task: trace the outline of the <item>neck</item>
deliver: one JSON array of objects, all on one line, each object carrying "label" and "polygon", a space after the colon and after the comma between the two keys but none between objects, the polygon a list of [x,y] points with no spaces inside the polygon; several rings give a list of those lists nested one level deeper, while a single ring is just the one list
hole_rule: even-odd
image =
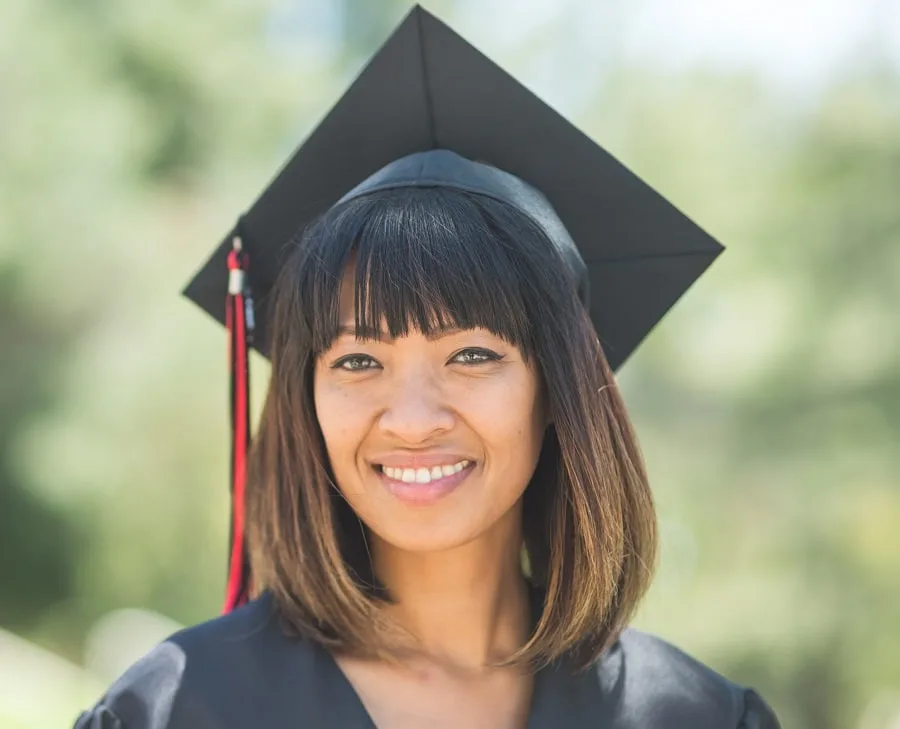
[{"label": "neck", "polygon": [[500,524],[488,534],[461,546],[441,552],[415,553],[396,549],[372,535],[372,555],[376,573],[396,603],[385,608],[389,618],[414,640],[413,654],[460,669],[479,670],[509,656],[526,642],[531,628],[530,602],[526,582],[521,572],[520,559],[521,532],[517,514],[511,513],[507,524]]}]

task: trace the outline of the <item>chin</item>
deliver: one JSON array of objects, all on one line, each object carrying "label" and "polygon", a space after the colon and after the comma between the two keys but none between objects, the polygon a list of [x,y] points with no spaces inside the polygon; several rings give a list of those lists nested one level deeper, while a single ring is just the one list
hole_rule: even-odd
[{"label": "chin", "polygon": [[463,547],[477,541],[490,542],[492,552],[519,531],[518,524],[521,517],[514,498],[512,507],[497,511],[497,503],[485,504],[484,510],[478,510],[470,499],[463,509],[436,509],[427,514],[408,509],[390,509],[386,513],[364,515],[363,519],[372,533],[389,548],[412,553],[429,553],[444,552]]},{"label": "chin", "polygon": [[472,524],[436,524],[432,519],[428,523],[402,528],[394,521],[389,528],[381,528],[377,525],[369,525],[370,530],[389,548],[410,553],[431,553],[448,551],[466,545],[477,539],[482,532]]}]

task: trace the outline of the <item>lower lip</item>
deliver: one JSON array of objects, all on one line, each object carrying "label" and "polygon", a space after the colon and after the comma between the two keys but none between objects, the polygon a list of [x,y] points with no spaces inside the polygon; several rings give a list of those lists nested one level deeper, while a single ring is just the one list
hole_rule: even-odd
[{"label": "lower lip", "polygon": [[428,505],[437,501],[453,491],[465,480],[473,469],[475,464],[471,463],[460,471],[425,484],[404,482],[389,478],[379,467],[375,469],[377,474],[387,489],[391,493],[401,501],[417,505]]}]

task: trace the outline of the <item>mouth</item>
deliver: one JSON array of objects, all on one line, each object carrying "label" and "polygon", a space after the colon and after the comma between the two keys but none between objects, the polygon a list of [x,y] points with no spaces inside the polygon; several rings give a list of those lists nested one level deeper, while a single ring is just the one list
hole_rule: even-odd
[{"label": "mouth", "polygon": [[387,491],[400,501],[416,507],[424,507],[435,503],[452,492],[466,480],[476,465],[474,461],[465,459],[456,462],[437,465],[429,467],[396,467],[373,464],[373,468]]},{"label": "mouth", "polygon": [[430,467],[394,467],[375,464],[374,468],[390,480],[410,484],[420,484],[424,485],[450,477],[474,465],[472,461],[464,459],[453,463],[443,464]]}]

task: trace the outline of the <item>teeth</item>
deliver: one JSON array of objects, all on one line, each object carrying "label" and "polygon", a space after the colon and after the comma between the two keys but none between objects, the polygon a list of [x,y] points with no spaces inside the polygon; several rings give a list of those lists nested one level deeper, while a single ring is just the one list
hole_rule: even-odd
[{"label": "teeth", "polygon": [[469,460],[463,460],[454,464],[450,465],[435,466],[429,469],[424,467],[416,469],[410,468],[396,468],[383,465],[382,470],[388,478],[406,483],[412,483],[425,484],[429,483],[433,480],[444,478],[459,472],[469,465]]}]

